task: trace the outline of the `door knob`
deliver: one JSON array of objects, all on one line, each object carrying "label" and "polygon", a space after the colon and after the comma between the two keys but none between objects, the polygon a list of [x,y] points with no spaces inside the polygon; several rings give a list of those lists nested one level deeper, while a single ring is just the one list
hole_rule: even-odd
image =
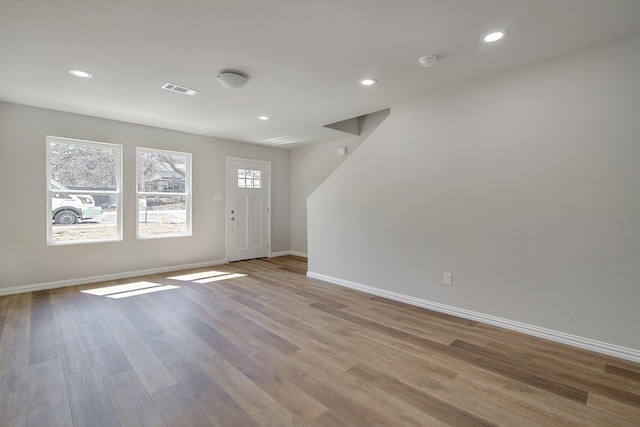
[{"label": "door knob", "polygon": [[230,220],[233,221],[235,220],[235,217],[231,217]]}]

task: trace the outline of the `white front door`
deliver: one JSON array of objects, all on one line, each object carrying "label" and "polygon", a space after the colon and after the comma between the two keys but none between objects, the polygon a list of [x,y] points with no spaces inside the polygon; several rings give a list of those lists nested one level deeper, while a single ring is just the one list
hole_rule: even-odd
[{"label": "white front door", "polygon": [[269,241],[270,193],[269,189],[270,179],[270,162],[243,159],[227,158],[227,165],[227,255],[228,261],[233,261],[265,257],[269,256]]}]

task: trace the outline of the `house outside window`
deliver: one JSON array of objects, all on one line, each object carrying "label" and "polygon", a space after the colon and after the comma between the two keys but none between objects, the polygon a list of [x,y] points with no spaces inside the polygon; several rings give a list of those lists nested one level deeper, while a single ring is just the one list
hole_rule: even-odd
[{"label": "house outside window", "polygon": [[179,152],[141,148],[137,148],[136,153],[137,175],[137,198],[138,202],[137,231],[138,238],[155,238],[185,236],[191,235],[191,154]]}]

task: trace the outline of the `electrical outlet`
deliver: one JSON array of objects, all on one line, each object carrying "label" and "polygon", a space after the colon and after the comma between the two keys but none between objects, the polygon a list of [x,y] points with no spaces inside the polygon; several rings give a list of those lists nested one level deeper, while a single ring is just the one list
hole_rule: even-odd
[{"label": "electrical outlet", "polygon": [[446,285],[451,286],[452,284],[452,273],[445,272],[443,276],[443,284]]}]

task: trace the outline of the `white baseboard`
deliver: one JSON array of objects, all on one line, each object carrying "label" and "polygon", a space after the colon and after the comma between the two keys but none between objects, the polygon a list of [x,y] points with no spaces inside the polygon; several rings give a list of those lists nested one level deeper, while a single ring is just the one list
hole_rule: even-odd
[{"label": "white baseboard", "polygon": [[70,286],[74,286],[100,282],[134,277],[154,274],[158,274],[188,269],[208,267],[216,265],[226,264],[228,261],[225,259],[198,263],[172,266],[150,269],[122,272],[111,274],[48,282],[0,288],[0,296],[52,289]]},{"label": "white baseboard", "polygon": [[307,253],[300,252],[296,251],[282,251],[278,252],[273,252],[269,255],[270,259],[272,257],[276,257],[289,255],[293,255],[307,258]]},{"label": "white baseboard", "polygon": [[269,258],[283,256],[289,255],[290,253],[290,251],[282,251],[278,252],[272,252],[269,256]]},{"label": "white baseboard", "polygon": [[584,349],[634,362],[640,363],[640,350],[619,346],[544,328],[477,312],[421,299],[333,277],[309,271],[307,277],[312,278],[375,295],[416,306],[499,327]]}]

